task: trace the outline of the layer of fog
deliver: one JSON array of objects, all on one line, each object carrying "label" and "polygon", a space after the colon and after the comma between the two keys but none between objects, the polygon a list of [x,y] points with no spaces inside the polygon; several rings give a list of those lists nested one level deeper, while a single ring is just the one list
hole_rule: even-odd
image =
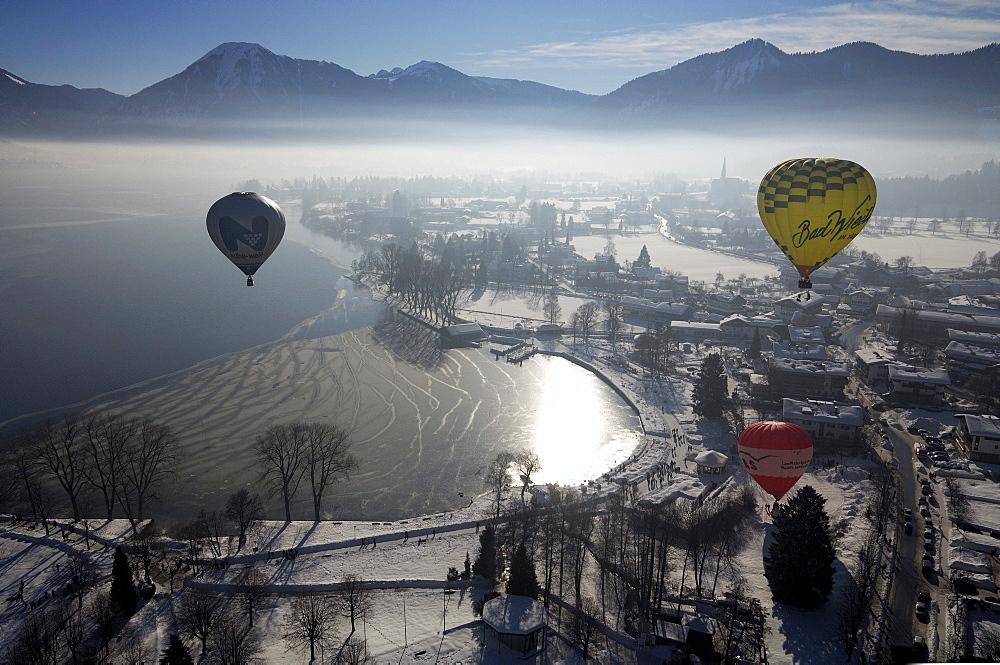
[{"label": "layer of fog", "polygon": [[928,138],[932,133],[914,130],[911,136],[891,137],[865,131],[836,133],[812,127],[773,129],[737,133],[667,131],[641,134],[561,131],[525,127],[422,122],[388,128],[376,123],[350,125],[337,132],[338,138],[312,138],[281,141],[269,133],[228,140],[192,140],[118,139],[95,142],[0,142],[0,170],[15,176],[92,180],[96,186],[124,191],[173,185],[183,192],[217,192],[254,177],[265,183],[310,176],[490,176],[515,180],[530,174],[535,181],[601,180],[646,181],[663,174],[673,174],[686,181],[718,177],[725,158],[728,175],[755,182],[774,165],[789,158],[808,156],[850,159],[863,164],[877,178],[910,175],[938,178],[976,168],[1000,155],[1000,141]]}]

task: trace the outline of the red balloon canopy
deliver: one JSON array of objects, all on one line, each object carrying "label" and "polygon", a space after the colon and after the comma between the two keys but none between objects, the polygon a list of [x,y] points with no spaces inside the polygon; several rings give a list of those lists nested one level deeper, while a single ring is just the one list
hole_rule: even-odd
[{"label": "red balloon canopy", "polygon": [[785,495],[808,468],[812,458],[813,444],[808,433],[798,425],[786,422],[765,421],[751,424],[742,432],[738,440],[738,451],[742,462],[756,482],[777,501]]}]

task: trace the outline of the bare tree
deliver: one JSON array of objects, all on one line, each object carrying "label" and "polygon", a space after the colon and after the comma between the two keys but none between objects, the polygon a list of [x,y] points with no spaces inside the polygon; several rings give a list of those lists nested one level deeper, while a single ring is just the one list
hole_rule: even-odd
[{"label": "bare tree", "polygon": [[118,609],[108,593],[99,593],[92,595],[88,605],[87,613],[93,622],[96,635],[102,649],[107,653],[109,645],[119,627]]},{"label": "bare tree", "polygon": [[341,585],[341,592],[337,597],[338,602],[342,616],[350,620],[352,633],[356,632],[356,621],[359,617],[363,619],[372,609],[372,598],[370,586],[366,581],[357,575],[348,574],[343,577]]},{"label": "bare tree", "polygon": [[249,567],[240,572],[234,580],[233,584],[237,586],[236,601],[242,612],[247,616],[250,626],[253,626],[255,613],[259,611],[263,604],[265,598],[270,592],[271,586],[267,576],[256,567]]},{"label": "bare tree", "polygon": [[269,486],[272,495],[280,493],[283,500],[286,522],[291,522],[291,503],[297,491],[307,467],[307,455],[304,426],[300,424],[282,424],[268,427],[257,439],[253,447],[260,470],[261,480]]},{"label": "bare tree", "polygon": [[623,309],[620,301],[610,300],[603,301],[603,308],[606,316],[605,323],[613,347],[616,342],[618,333],[621,331],[623,324]]},{"label": "bare tree", "polygon": [[88,482],[102,494],[107,519],[113,519],[115,505],[119,501],[121,461],[127,441],[133,435],[135,422],[116,414],[104,413],[95,413],[85,417],[83,421],[88,462],[86,466]]},{"label": "bare tree", "polygon": [[526,490],[531,484],[533,474],[540,470],[541,466],[538,455],[533,451],[527,450],[523,450],[514,455],[513,463],[514,471],[522,483],[521,496],[521,502],[524,503],[524,495]]},{"label": "bare tree", "polygon": [[72,589],[72,594],[78,599],[78,609],[82,610],[84,598],[88,592],[96,586],[98,582],[98,575],[96,566],[90,559],[85,556],[71,556],[67,565],[67,571],[70,576],[70,585]]},{"label": "bare tree", "polygon": [[581,305],[575,312],[573,318],[576,329],[583,338],[585,343],[589,342],[589,338],[593,332],[597,323],[598,313],[598,308],[595,302],[590,301]]},{"label": "bare tree", "polygon": [[245,488],[237,491],[230,495],[225,508],[225,518],[236,525],[238,532],[237,552],[241,551],[246,542],[247,534],[256,528],[264,518],[264,508],[258,495],[252,494]]},{"label": "bare tree", "polygon": [[306,460],[314,510],[314,521],[319,522],[321,518],[321,505],[324,494],[333,483],[341,476],[346,477],[360,465],[358,459],[350,453],[351,443],[348,432],[342,428],[326,423],[316,422],[305,425]]},{"label": "bare tree", "polygon": [[218,620],[212,628],[209,638],[214,662],[220,665],[248,665],[256,661],[256,656],[260,654],[262,647],[260,638],[255,628],[241,617],[227,611],[220,613]]},{"label": "bare tree", "polygon": [[213,633],[216,626],[223,618],[226,613],[221,597],[211,594],[196,592],[186,592],[181,598],[177,612],[176,619],[181,634],[190,638],[199,640],[201,647],[201,661],[205,659],[207,652],[209,638]]},{"label": "bare tree", "polygon": [[291,602],[291,610],[287,617],[287,636],[303,646],[308,645],[310,656],[310,662],[314,662],[316,647],[325,643],[332,638],[337,622],[337,613],[335,605],[330,598],[314,595],[293,598]]},{"label": "bare tree", "polygon": [[20,485],[21,493],[28,504],[32,517],[36,519],[44,519],[46,515],[47,493],[41,482],[41,468],[37,463],[37,459],[34,452],[28,446],[15,443],[15,447],[8,455],[6,459],[7,466]]},{"label": "bare tree", "polygon": [[962,521],[968,521],[970,515],[971,507],[968,497],[962,488],[960,483],[952,476],[945,476],[944,481],[948,497],[948,506],[949,514],[953,521],[957,522]]},{"label": "bare tree", "polygon": [[155,534],[152,529],[147,528],[132,538],[126,548],[128,555],[139,562],[143,571],[143,578],[147,583],[150,582],[150,571],[152,568],[154,560],[160,552],[157,548],[157,540]]},{"label": "bare tree", "polygon": [[550,323],[554,324],[559,318],[562,312],[558,294],[554,291],[550,291],[547,295],[542,309],[543,315]]},{"label": "bare tree", "polygon": [[79,661],[83,647],[90,635],[92,627],[88,617],[82,610],[82,606],[74,609],[72,602],[67,599],[65,601],[57,604],[53,611],[53,616],[60,640],[70,655],[71,662],[76,665]]},{"label": "bare tree", "polygon": [[573,613],[570,627],[574,643],[581,647],[584,662],[588,661],[591,645],[600,633],[600,621],[598,617],[600,610],[596,602],[590,596],[583,596]]},{"label": "bare tree", "polygon": [[37,611],[29,614],[20,622],[20,626],[7,641],[0,661],[14,665],[48,665],[59,662],[58,620],[49,612]]},{"label": "bare tree", "polygon": [[225,515],[217,511],[206,513],[202,508],[190,527],[190,531],[183,534],[189,541],[193,540],[192,547],[192,554],[198,550],[202,541],[208,544],[211,554],[216,557],[221,557],[223,553],[223,544],[227,543],[227,556],[231,548],[231,539],[229,535],[229,523]]},{"label": "bare tree", "polygon": [[81,445],[83,433],[78,416],[65,414],[61,420],[47,420],[37,427],[31,434],[35,452],[40,463],[56,480],[66,493],[70,503],[74,522],[80,518],[79,498],[85,483],[85,470],[86,458]]},{"label": "bare tree", "polygon": [[157,484],[170,474],[176,448],[178,444],[177,439],[169,426],[159,423],[149,416],[132,419],[132,435],[125,440],[122,453],[119,457],[121,489],[119,499],[133,527],[143,520],[145,502],[154,495]]},{"label": "bare tree", "polygon": [[515,458],[514,452],[506,451],[501,451],[490,464],[484,482],[494,497],[494,520],[498,519],[500,514],[504,491],[509,487],[511,479],[510,470]]},{"label": "bare tree", "polygon": [[846,661],[851,662],[864,628],[872,611],[873,602],[877,592],[877,584],[881,551],[880,537],[882,532],[872,528],[865,537],[862,548],[858,553],[858,559],[853,571],[848,575],[840,606],[837,613],[841,638],[844,643]]}]

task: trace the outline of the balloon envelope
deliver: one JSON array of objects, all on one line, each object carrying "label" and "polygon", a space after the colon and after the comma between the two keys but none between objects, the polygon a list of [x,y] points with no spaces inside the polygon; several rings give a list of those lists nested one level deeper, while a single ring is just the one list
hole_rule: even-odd
[{"label": "balloon envelope", "polygon": [[207,214],[207,227],[209,235],[220,251],[250,278],[273,252],[282,239],[285,228],[285,218],[277,204],[268,198],[252,192],[236,192],[221,198],[212,205]]},{"label": "balloon envelope", "polygon": [[849,160],[808,158],[789,160],[777,165],[767,173],[760,184],[757,200],[760,216],[767,232],[804,279],[845,247],[859,234],[871,217],[876,201],[876,189],[873,177],[861,166]]},{"label": "balloon envelope", "polygon": [[813,444],[808,433],[798,425],[786,422],[765,421],[752,424],[743,431],[738,440],[738,451],[742,462],[756,482],[777,501],[781,499],[791,488],[808,468],[812,458]]}]

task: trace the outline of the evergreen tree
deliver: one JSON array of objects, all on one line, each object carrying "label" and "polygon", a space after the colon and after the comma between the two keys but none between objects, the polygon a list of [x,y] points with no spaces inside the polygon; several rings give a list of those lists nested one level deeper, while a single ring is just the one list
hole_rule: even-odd
[{"label": "evergreen tree", "polygon": [[111,600],[125,618],[132,617],[136,610],[137,601],[132,572],[126,555],[122,547],[118,546],[115,551],[112,569]]},{"label": "evergreen tree", "polygon": [[761,343],[760,330],[759,328],[754,331],[754,335],[747,353],[749,359],[758,359],[761,355]]},{"label": "evergreen tree", "polygon": [[491,524],[487,524],[480,534],[480,546],[477,558],[472,567],[473,573],[492,581],[496,581],[496,541],[495,532]]},{"label": "evergreen tree", "polygon": [[522,541],[517,548],[511,561],[510,573],[506,588],[507,593],[513,595],[527,596],[537,600],[539,593],[539,587],[534,564],[527,554],[525,543]]},{"label": "evergreen tree", "polygon": [[826,601],[832,591],[834,570],[832,564],[836,557],[831,534],[829,517],[824,510],[825,500],[812,486],[805,485],[773,517],[773,539],[764,562],[764,571],[776,601],[795,607],[804,608],[814,607]]},{"label": "evergreen tree", "polygon": [[177,634],[170,634],[167,647],[163,650],[159,661],[159,665],[194,665],[194,661],[190,648],[182,642]]},{"label": "evergreen tree", "polygon": [[702,363],[700,375],[695,384],[692,392],[693,410],[696,415],[706,419],[719,418],[723,413],[729,397],[728,388],[728,380],[721,355],[717,353],[712,353],[707,356]]},{"label": "evergreen tree", "polygon": [[634,265],[636,267],[642,267],[646,268],[650,267],[651,263],[651,259],[647,249],[646,245],[643,245],[641,249],[640,253]]}]

